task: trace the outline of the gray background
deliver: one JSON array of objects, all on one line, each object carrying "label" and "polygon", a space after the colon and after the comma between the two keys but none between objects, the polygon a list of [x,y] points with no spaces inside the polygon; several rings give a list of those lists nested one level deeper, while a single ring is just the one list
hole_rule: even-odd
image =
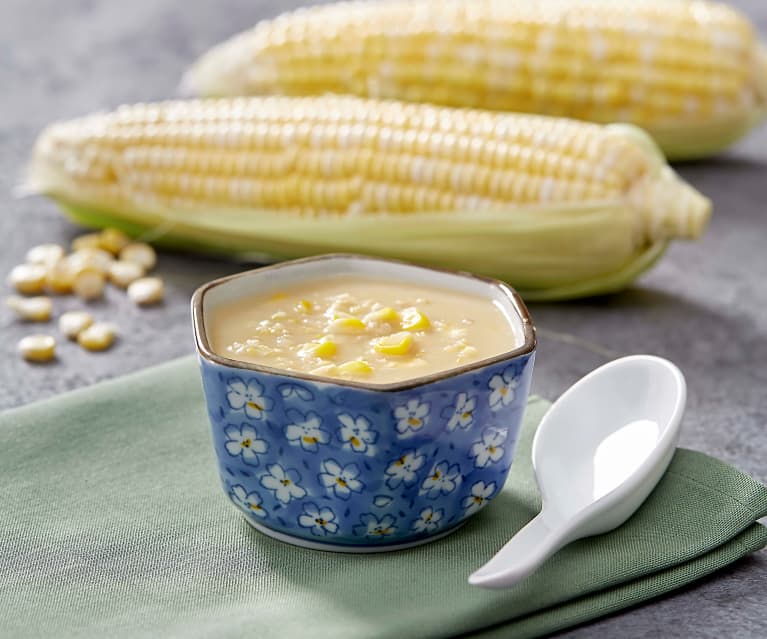
[{"label": "gray background", "polygon": [[[584,373],[613,357],[643,351],[671,358],[686,372],[690,395],[681,444],[713,454],[767,483],[767,219],[767,125],[719,159],[683,166],[680,173],[715,201],[715,216],[703,241],[675,245],[659,266],[624,293],[606,298],[555,305],[530,306],[541,333],[533,391],[553,399]],[[47,122],[128,103],[172,96],[184,67],[199,54],[228,35],[300,2],[212,0],[133,0],[126,2],[99,0],[0,0],[0,238],[0,274],[22,261],[26,249],[39,242],[67,242],[80,231],[62,218],[53,204],[38,198],[16,199],[12,194],[35,136]],[[110,289],[106,302],[92,304],[95,315],[117,322],[121,329],[120,343],[106,354],[87,354],[68,342],[60,345],[58,362],[43,366],[26,364],[14,353],[18,339],[36,328],[16,323],[6,308],[0,310],[0,409],[23,404],[193,352],[187,300],[199,283],[238,270],[237,265],[190,256],[161,254],[158,272],[166,279],[168,295],[162,308],[136,310],[122,294]],[[767,553],[761,552],[698,584],[663,599],[560,635],[564,637],[767,637]],[[761,0],[731,2],[745,11],[767,35],[767,4]],[[56,300],[56,312],[78,305],[76,301]]]}]

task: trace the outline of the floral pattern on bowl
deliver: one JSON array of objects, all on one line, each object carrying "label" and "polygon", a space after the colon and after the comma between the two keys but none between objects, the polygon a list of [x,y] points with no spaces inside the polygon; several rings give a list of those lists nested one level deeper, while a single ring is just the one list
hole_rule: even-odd
[{"label": "floral pattern on bowl", "polygon": [[[195,326],[204,388],[221,482],[228,497],[252,525],[269,534],[296,544],[338,550],[378,550],[391,549],[435,538],[450,531],[488,504],[497,494],[507,478],[530,385],[535,353],[535,335],[521,300],[503,284],[480,280],[487,287],[499,285],[526,323],[524,345],[512,352],[430,377],[384,386],[325,379],[236,362],[211,353],[204,339],[202,297],[205,287],[194,296]],[[426,269],[394,264],[398,268],[430,272]]]},{"label": "floral pattern on bowl", "polygon": [[412,541],[450,529],[486,505],[503,485],[509,470],[531,376],[534,356],[529,355],[397,393],[339,386],[226,367],[202,360],[203,381],[208,401],[214,444],[223,485],[232,502],[253,522],[300,538],[354,546]]}]

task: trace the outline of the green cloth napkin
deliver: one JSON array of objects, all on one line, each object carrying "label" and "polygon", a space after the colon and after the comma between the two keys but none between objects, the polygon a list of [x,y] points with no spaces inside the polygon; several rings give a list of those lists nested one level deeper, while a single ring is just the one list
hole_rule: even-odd
[{"label": "green cloth napkin", "polygon": [[230,507],[219,485],[195,359],[185,359],[0,415],[0,634],[9,637],[227,637],[291,638],[444,637],[468,634],[522,638],[544,635],[655,597],[703,576],[767,544],[767,530],[754,521],[767,513],[767,489],[717,460],[680,448],[662,482],[636,515],[616,532],[571,544],[515,589],[489,592],[467,585],[466,578],[538,511],[539,503],[529,460],[533,431],[549,404],[537,397],[530,400],[509,483],[493,504],[448,538],[410,550],[373,555],[343,555],[295,548],[258,534]]}]

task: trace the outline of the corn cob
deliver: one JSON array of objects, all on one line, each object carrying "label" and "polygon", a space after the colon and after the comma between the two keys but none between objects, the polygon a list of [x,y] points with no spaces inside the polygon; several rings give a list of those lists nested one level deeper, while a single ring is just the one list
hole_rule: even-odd
[{"label": "corn cob", "polygon": [[722,150],[753,127],[767,113],[767,57],[747,19],[725,5],[695,0],[609,0],[446,0],[387,2],[349,2],[303,9],[266,21],[209,51],[188,71],[184,84],[187,91],[208,96],[279,94],[310,95],[330,92],[458,106],[564,116],[602,123],[629,122],[647,129],[671,159],[697,158]]},{"label": "corn cob", "polygon": [[272,97],[170,102],[122,107],[115,112],[52,125],[38,138],[28,176],[28,189],[57,198],[77,220],[92,226],[117,226],[135,234],[148,229],[187,248],[214,249],[231,255],[292,257],[338,250],[371,253],[501,276],[534,297],[556,297],[618,288],[660,254],[668,239],[698,237],[707,222],[711,203],[675,175],[649,137],[631,125],[604,126],[564,119],[335,96],[307,98]]}]

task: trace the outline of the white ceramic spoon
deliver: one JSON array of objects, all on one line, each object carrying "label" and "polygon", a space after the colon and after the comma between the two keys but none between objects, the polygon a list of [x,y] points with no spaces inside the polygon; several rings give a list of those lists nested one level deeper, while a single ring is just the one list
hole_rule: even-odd
[{"label": "white ceramic spoon", "polygon": [[557,550],[576,539],[606,532],[620,525],[632,515],[653,489],[670,463],[678,440],[680,423],[686,400],[686,382],[680,370],[668,360],[648,355],[635,355],[615,360],[591,372],[566,391],[551,407],[539,425],[532,447],[533,466],[543,503],[542,511],[515,535],[492,559],[469,577],[470,584],[488,588],[503,588],[511,586],[530,574]]}]

